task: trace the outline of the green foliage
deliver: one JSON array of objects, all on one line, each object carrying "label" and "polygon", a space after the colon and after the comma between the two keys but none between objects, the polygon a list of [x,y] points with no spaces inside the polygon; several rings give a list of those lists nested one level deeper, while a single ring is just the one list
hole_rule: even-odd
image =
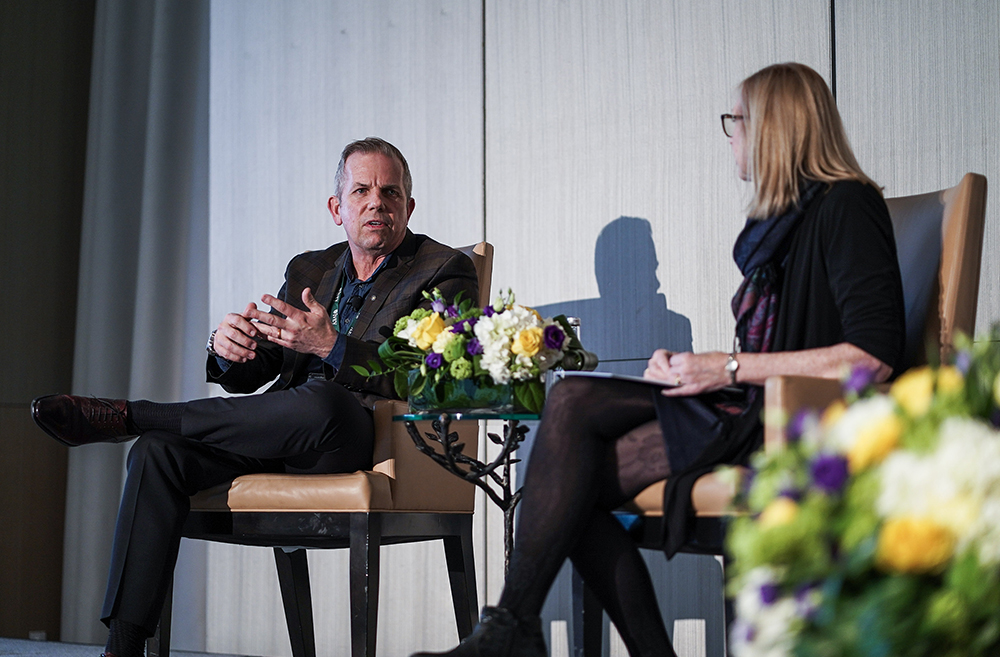
[{"label": "green foliage", "polygon": [[[419,308],[395,322],[393,334],[378,347],[378,360],[370,361],[367,366],[353,365],[353,371],[367,378],[391,375],[395,392],[399,397],[427,407],[474,408],[502,404],[504,388],[520,409],[538,413],[543,406],[545,393],[542,377],[544,370],[556,366],[568,367],[568,361],[581,363],[579,367],[596,365],[596,357],[586,352],[564,316],[542,321],[534,311],[514,305],[512,292],[502,296],[491,306],[481,310],[459,294],[449,306],[437,291],[423,294],[430,308]],[[487,333],[483,340],[507,340],[495,348],[494,355],[504,348],[507,354],[514,350],[514,340],[529,340],[518,345],[522,357],[516,360],[512,354],[504,372],[497,374],[488,368],[497,366],[495,355],[492,366],[484,363],[485,344],[476,349],[479,339],[473,329],[474,324],[486,317],[510,311],[513,319]],[[553,330],[553,325],[563,330],[554,330],[556,347],[539,343],[537,336]],[[503,386],[494,381],[508,381]]]},{"label": "green foliage", "polygon": [[[915,371],[915,378],[891,391],[893,402],[849,408],[836,425],[819,424],[784,450],[753,456],[754,478],[746,499],[748,514],[731,522],[726,541],[732,560],[727,590],[738,598],[739,615],[731,647],[734,657],[762,654],[807,657],[1000,657],[1000,532],[990,534],[974,516],[968,520],[963,512],[1000,504],[1000,475],[983,454],[994,454],[1000,420],[1000,327],[994,327],[988,338],[975,343],[960,337],[953,365]],[[841,488],[832,490],[814,480],[817,462],[837,454],[848,463],[854,448],[887,413],[895,413],[903,422],[898,446],[860,463]],[[934,476],[949,477],[944,493],[920,470],[921,478],[907,478],[914,469],[932,467],[950,458]],[[900,518],[915,522],[907,533],[882,531],[892,522],[901,527]],[[919,559],[943,549],[946,562]],[[920,516],[918,510],[937,504],[937,515]],[[850,398],[851,404],[877,394],[869,391]],[[892,468],[882,464],[905,452]],[[932,501],[914,506],[922,494]],[[968,465],[960,462],[968,444]],[[763,603],[763,585],[772,589]],[[905,564],[937,564],[926,568]]]},{"label": "green foliage", "polygon": [[532,413],[540,413],[544,404],[545,394],[544,385],[539,381],[533,380],[515,384],[514,388],[514,392],[517,403],[523,408]]}]

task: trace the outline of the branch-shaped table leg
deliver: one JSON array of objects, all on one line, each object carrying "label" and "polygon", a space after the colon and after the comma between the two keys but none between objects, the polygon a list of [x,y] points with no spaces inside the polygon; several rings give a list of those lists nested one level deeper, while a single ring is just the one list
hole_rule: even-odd
[{"label": "branch-shaped table leg", "polygon": [[500,453],[488,464],[461,452],[465,444],[457,442],[459,434],[449,431],[452,418],[449,413],[443,413],[431,423],[435,433],[425,433],[426,437],[441,445],[443,451],[439,452],[426,442],[413,421],[406,421],[405,425],[417,448],[447,470],[484,490],[486,494],[504,513],[504,563],[506,575],[513,545],[514,516],[515,508],[521,498],[521,489],[512,490],[511,465],[520,461],[513,454],[523,441],[528,429],[516,420],[505,420],[503,438],[492,433],[487,435],[492,443],[501,446]]}]

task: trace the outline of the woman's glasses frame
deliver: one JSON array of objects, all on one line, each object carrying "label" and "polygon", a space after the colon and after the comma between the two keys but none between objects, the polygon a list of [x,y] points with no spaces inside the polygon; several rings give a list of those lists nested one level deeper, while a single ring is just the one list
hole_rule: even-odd
[{"label": "woman's glasses frame", "polygon": [[740,121],[744,119],[744,115],[736,115],[727,113],[721,115],[722,128],[725,135],[729,138],[733,138],[733,130],[735,127],[735,122]]}]

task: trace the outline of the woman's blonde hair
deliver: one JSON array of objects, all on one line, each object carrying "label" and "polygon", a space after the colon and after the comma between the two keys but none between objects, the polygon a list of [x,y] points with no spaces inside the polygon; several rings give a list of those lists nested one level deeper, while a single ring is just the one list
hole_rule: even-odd
[{"label": "woman's blonde hair", "polygon": [[799,201],[799,184],[803,178],[831,183],[840,180],[855,180],[878,187],[860,168],[845,135],[841,119],[831,92],[822,77],[810,67],[796,63],[783,63],[769,66],[755,73],[742,82],[739,87],[743,108],[748,173],[754,187],[754,194],[747,211],[750,217],[765,218],[779,213]]}]

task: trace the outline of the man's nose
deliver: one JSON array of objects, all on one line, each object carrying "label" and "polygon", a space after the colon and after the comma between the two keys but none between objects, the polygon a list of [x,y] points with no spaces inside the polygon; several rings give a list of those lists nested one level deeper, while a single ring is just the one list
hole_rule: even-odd
[{"label": "man's nose", "polygon": [[380,210],[384,205],[384,198],[382,192],[375,188],[369,196],[369,207],[374,210]]}]

